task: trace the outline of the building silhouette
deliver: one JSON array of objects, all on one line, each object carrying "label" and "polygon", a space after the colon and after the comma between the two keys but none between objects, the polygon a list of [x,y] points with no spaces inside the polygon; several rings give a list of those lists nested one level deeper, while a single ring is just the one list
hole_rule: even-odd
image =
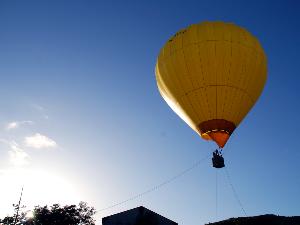
[{"label": "building silhouette", "polygon": [[106,217],[102,218],[102,224],[105,225],[177,225],[179,224],[166,218],[142,206],[122,212]]}]

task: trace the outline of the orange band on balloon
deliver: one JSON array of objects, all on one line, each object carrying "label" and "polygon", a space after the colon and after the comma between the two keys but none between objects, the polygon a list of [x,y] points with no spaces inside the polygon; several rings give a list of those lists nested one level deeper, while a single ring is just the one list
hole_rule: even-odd
[{"label": "orange band on balloon", "polygon": [[228,133],[230,136],[236,128],[235,124],[226,120],[222,119],[213,119],[211,120],[205,121],[199,124],[198,127],[201,133],[207,133],[211,132],[222,131]]}]

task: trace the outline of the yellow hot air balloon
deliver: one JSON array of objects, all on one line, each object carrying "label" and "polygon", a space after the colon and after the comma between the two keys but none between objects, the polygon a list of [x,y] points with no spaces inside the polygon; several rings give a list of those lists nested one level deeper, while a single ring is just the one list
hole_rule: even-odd
[{"label": "yellow hot air balloon", "polygon": [[262,92],[267,76],[267,61],[266,56],[258,40],[245,29],[231,23],[217,22],[205,22],[192,25],[185,29],[181,30],[168,40],[164,47],[162,48],[158,57],[155,71],[158,88],[163,98],[168,104],[189,126],[206,140],[214,140],[220,148],[224,147],[230,136],[255,103]]}]

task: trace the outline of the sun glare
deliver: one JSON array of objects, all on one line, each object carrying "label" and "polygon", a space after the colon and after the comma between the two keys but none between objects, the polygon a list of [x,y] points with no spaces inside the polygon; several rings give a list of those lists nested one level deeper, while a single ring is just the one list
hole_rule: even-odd
[{"label": "sun glare", "polygon": [[28,218],[29,219],[34,217],[33,210],[32,212],[31,210],[26,213],[26,218]]},{"label": "sun glare", "polygon": [[0,177],[2,185],[0,187],[0,210],[1,216],[13,213],[13,209],[12,204],[16,204],[19,201],[20,193],[23,186],[24,188],[22,200],[22,205],[27,206],[27,209],[31,209],[37,205],[50,205],[55,203],[64,204],[77,204],[80,200],[80,192],[77,188],[75,184],[70,183],[66,178],[59,174],[53,174],[49,172],[38,170],[40,171],[33,170],[17,169],[1,170],[0,173]]}]

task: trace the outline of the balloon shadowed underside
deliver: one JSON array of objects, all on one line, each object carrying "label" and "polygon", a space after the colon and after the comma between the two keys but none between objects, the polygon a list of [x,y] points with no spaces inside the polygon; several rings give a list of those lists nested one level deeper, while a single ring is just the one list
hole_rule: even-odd
[{"label": "balloon shadowed underside", "polygon": [[176,33],[165,45],[161,50],[157,60],[156,69],[156,76],[158,88],[162,96],[171,108],[194,130],[204,139],[215,141],[219,147],[224,147],[230,136],[253,106],[259,97],[263,89],[267,76],[267,62],[265,54],[258,40],[245,29],[230,23],[218,22],[203,22],[203,23],[192,25]]}]

